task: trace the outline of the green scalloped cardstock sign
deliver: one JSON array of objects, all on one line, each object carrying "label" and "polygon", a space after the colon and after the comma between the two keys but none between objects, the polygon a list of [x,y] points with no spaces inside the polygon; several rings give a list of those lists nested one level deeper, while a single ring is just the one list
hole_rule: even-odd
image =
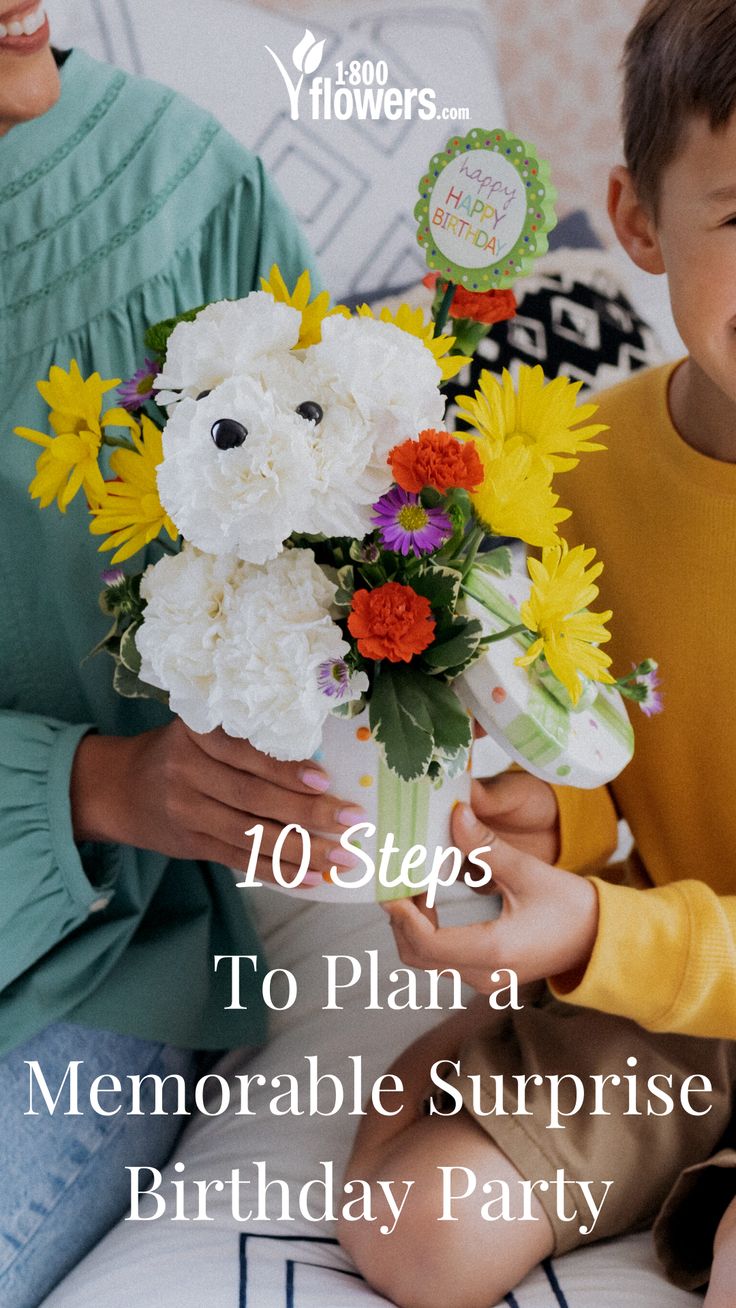
[{"label": "green scalloped cardstock sign", "polygon": [[551,183],[549,165],[535,154],[535,147],[500,129],[473,129],[468,135],[450,137],[443,152],[434,155],[419,183],[420,198],[413,213],[418,223],[417,240],[424,251],[428,267],[472,292],[506,287],[532,270],[533,261],[548,249],[547,233],[555,226],[555,190]]}]

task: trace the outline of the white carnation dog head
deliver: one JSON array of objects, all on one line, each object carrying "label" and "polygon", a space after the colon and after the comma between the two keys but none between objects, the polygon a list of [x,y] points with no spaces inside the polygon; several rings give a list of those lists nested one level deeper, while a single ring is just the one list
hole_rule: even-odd
[{"label": "white carnation dog head", "polygon": [[290,350],[298,341],[301,317],[298,311],[283,303],[276,303],[270,294],[256,291],[245,299],[212,303],[200,311],[193,322],[179,321],[169,336],[164,367],[156,379],[159,403],[174,403],[187,396],[195,399],[203,392],[210,390],[227,379],[242,374],[253,375],[261,361],[271,354]]},{"label": "white carnation dog head", "polygon": [[301,317],[298,311],[264,293],[254,293],[242,300],[211,305],[191,323],[179,323],[172,333],[159,384],[172,388],[163,401],[177,399],[163,436],[164,459],[157,472],[161,501],[185,539],[208,553],[227,553],[256,564],[275,558],[291,533],[362,536],[371,530],[371,506],[393,481],[386,457],[394,444],[442,423],[444,404],[439,390],[440,368],[422,341],[391,324],[367,318],[330,317],[323,321],[321,342],[296,352]]}]

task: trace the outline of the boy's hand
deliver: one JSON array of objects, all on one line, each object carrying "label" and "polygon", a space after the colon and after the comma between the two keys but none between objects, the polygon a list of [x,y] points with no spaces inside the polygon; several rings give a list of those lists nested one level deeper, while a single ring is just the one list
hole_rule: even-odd
[{"label": "boy's hand", "polygon": [[454,836],[465,850],[493,844],[489,859],[494,877],[482,893],[500,893],[503,902],[500,916],[495,920],[458,927],[439,927],[436,911],[427,908],[423,897],[386,904],[402,962],[417,968],[453,968],[478,992],[488,994],[495,988],[490,974],[498,969],[512,969],[521,984],[554,977],[563,990],[576,986],[590,959],[597,932],[598,902],[594,886],[583,878],[550,865],[500,839],[478,821],[468,805],[457,806]]},{"label": "boy's hand", "polygon": [[[547,863],[556,863],[560,850],[560,829],[557,797],[551,785],[525,772],[507,772],[491,779],[473,782],[471,797],[472,808],[481,822],[518,849],[528,852]],[[476,846],[466,846],[455,835],[453,826],[453,837],[459,848],[467,850]]]}]

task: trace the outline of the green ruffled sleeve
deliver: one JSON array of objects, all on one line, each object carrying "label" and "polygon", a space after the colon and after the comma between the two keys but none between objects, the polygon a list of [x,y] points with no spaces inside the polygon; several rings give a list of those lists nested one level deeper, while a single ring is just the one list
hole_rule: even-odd
[{"label": "green ruffled sleeve", "polygon": [[108,905],[119,869],[120,854],[116,847],[96,844],[77,847],[73,836],[70,805],[70,781],[72,762],[79,742],[90,729],[89,725],[68,725],[47,717],[6,711],[0,711],[0,965],[0,992],[97,910]]}]

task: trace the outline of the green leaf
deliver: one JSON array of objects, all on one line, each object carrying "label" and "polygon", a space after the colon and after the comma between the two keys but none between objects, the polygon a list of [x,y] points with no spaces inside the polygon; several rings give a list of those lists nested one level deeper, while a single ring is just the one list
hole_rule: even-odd
[{"label": "green leaf", "polygon": [[364,696],[356,700],[352,700],[338,706],[330,711],[332,715],[348,719],[359,716],[362,711],[366,708],[366,700]]},{"label": "green leaf", "polygon": [[140,623],[128,627],[121,637],[119,655],[122,663],[134,676],[139,676],[141,665],[141,657],[136,644],[136,634]]},{"label": "green leaf", "polygon": [[482,568],[496,575],[510,576],[512,568],[512,555],[509,546],[501,546],[486,553],[478,554],[474,566]]},{"label": "green leaf", "polygon": [[452,683],[463,673],[476,662],[479,660],[485,651],[485,647],[481,641],[477,645],[462,663],[453,665],[445,669],[442,674],[442,679],[448,683]]},{"label": "green leaf", "polygon": [[168,693],[150,685],[144,682],[121,662],[118,662],[113,675],[113,686],[116,692],[123,697],[128,698],[154,699],[168,705],[169,701]]},{"label": "green leaf", "polygon": [[341,608],[350,608],[355,587],[355,575],[353,565],[347,565],[338,569],[336,578],[337,586],[334,603]]},{"label": "green leaf", "polygon": [[457,618],[452,624],[447,638],[433,644],[422,656],[422,661],[435,673],[459,666],[465,666],[474,655],[478,647],[483,631],[481,623],[476,619]]},{"label": "green leaf", "polygon": [[430,715],[436,748],[452,754],[460,749],[469,748],[472,738],[471,720],[449,684],[436,678],[426,677],[422,688],[427,709]]},{"label": "green leaf", "polygon": [[116,619],[106,634],[84,657],[81,661],[80,667],[84,665],[87,661],[101,652],[109,652],[116,656],[119,654],[119,648],[120,642],[118,632],[118,621]]},{"label": "green leaf", "polygon": [[417,669],[384,663],[380,665],[375,680],[370,705],[370,722],[375,737],[384,747],[387,764],[404,780],[413,780],[427,774],[434,754],[439,750],[451,754],[470,747],[471,739],[471,724],[467,713],[450,687],[445,683]]},{"label": "green leaf", "polygon": [[384,584],[390,578],[384,560],[386,556],[382,556],[382,560],[378,563],[374,564],[360,564],[359,571],[361,577],[367,584],[368,588],[375,588]]},{"label": "green leaf", "polygon": [[457,606],[461,577],[460,572],[454,569],[426,562],[417,575],[412,577],[410,583],[415,591],[429,599],[434,610],[448,609],[453,615]]},{"label": "green leaf", "polygon": [[379,667],[375,677],[369,709],[370,723],[374,736],[383,745],[388,766],[405,780],[414,780],[425,775],[432,758],[434,743],[432,721],[423,687],[424,682],[431,683],[431,679],[424,674],[384,662]]},{"label": "green leaf", "polygon": [[170,335],[178,323],[193,321],[206,305],[200,305],[178,315],[161,321],[148,327],[145,333],[144,342],[147,349],[156,354],[162,361],[165,356]]},{"label": "green leaf", "polygon": [[473,357],[481,340],[489,334],[491,329],[490,325],[467,318],[453,319],[452,330],[456,338],[455,343],[450,352],[452,354],[460,354]]}]

